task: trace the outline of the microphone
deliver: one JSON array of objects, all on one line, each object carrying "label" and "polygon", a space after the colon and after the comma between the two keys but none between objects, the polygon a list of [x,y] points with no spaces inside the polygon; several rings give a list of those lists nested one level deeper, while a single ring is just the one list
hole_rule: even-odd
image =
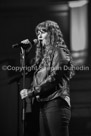
[{"label": "microphone", "polygon": [[27,39],[24,40],[19,43],[14,44],[13,43],[12,48],[17,48],[21,47],[25,49],[31,47],[32,47],[32,46],[31,42]]},{"label": "microphone", "polygon": [[34,44],[38,44],[38,39],[34,39],[33,42]]},{"label": "microphone", "polygon": [[36,46],[37,44],[37,47],[42,47],[42,40],[34,39],[33,42]]}]

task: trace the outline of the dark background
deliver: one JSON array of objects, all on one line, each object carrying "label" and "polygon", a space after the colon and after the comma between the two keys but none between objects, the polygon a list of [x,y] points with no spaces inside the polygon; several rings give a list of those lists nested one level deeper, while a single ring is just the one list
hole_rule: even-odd
[{"label": "dark background", "polygon": [[[28,38],[31,42],[35,37],[36,39],[35,32],[35,26],[39,23],[46,20],[52,20],[57,21],[61,28],[62,32],[63,32],[65,41],[69,48],[70,50],[70,36],[69,38],[70,33],[69,29],[70,27],[70,23],[69,19],[70,17],[70,13],[68,9],[64,11],[55,11],[55,12],[50,10],[51,5],[59,3],[62,4],[66,4],[67,6],[67,0],[62,1],[60,0],[56,0],[56,2],[53,0],[48,1],[40,0],[39,1],[35,0],[29,1],[31,0],[25,0],[27,1],[21,0],[1,0],[0,3],[0,135],[3,136],[7,136],[5,135],[12,136],[21,136],[22,134],[22,129],[21,114],[21,102],[20,98],[19,93],[20,88],[22,88],[22,78],[20,81],[21,84],[19,89],[17,84],[18,78],[17,80],[17,75],[20,75],[19,70],[18,72],[5,70],[2,69],[2,66],[5,65],[19,66],[20,63],[19,58],[20,49],[12,49],[12,45],[15,43],[18,43],[23,40]],[[91,42],[90,38],[91,32],[91,25],[90,27],[91,21],[91,5],[89,1],[88,8],[88,51],[87,49],[88,55],[86,65],[89,66],[89,71],[76,72],[76,75],[71,82],[71,92],[72,114],[72,118],[71,120],[69,130],[70,128],[70,136],[90,136],[91,134],[91,68],[91,57],[90,53],[91,49]],[[35,47],[32,47],[30,56],[31,58],[34,56],[35,52]],[[27,79],[26,87],[27,85],[28,87],[30,80],[31,79]],[[66,14],[66,16],[61,16],[62,12]]]}]

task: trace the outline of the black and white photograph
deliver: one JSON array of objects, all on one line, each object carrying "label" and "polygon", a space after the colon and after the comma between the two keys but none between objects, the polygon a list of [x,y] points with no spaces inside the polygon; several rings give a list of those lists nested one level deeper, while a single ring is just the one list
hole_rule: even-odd
[{"label": "black and white photograph", "polygon": [[0,136],[91,136],[91,37],[90,39],[91,31],[91,4],[90,0],[1,0],[0,3],[0,108]]}]

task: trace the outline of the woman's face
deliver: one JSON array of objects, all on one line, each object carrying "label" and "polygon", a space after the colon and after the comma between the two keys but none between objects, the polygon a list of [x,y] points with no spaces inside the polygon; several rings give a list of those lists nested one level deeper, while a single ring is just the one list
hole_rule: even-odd
[{"label": "woman's face", "polygon": [[37,36],[38,40],[41,41],[42,45],[42,46],[46,46],[50,44],[50,36],[48,32],[44,29],[42,29],[38,31]]}]

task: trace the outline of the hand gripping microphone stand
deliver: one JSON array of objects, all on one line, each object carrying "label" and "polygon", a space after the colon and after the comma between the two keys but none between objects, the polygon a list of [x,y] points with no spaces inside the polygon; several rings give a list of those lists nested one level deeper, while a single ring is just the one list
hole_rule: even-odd
[{"label": "hand gripping microphone stand", "polygon": [[[23,43],[21,43],[12,45],[12,48],[16,48],[20,47],[21,49],[20,58],[21,56],[20,61],[22,69],[23,83],[23,89],[25,89],[25,82],[26,78],[25,80],[26,76],[25,78],[26,73],[25,69],[26,71],[25,66],[26,66],[25,63],[25,53],[27,52],[28,53],[32,47],[32,46],[31,42],[27,39],[23,41],[25,42]],[[23,125],[22,126],[23,136],[25,136],[25,99],[23,99],[22,102],[22,117]],[[27,106],[29,106],[28,104]],[[27,99],[26,100],[27,102]]]},{"label": "hand gripping microphone stand", "polygon": [[[25,89],[25,49],[21,47],[21,51],[22,61],[22,69],[23,71],[22,70],[23,80],[23,89]],[[23,127],[23,136],[25,136],[25,99],[23,99],[22,102],[22,113]]]},{"label": "hand gripping microphone stand", "polygon": [[[25,69],[26,71],[25,65],[26,67],[25,62],[25,53],[27,49],[28,48],[24,48],[22,45],[21,50],[21,61],[22,69],[23,83],[23,89],[27,88],[25,86],[26,75],[25,77],[26,74],[26,72]],[[23,136],[25,136],[25,110],[26,112],[25,107],[25,103],[26,103],[28,99],[26,98],[27,99],[23,99],[22,102],[22,115],[23,127],[22,125],[23,129],[22,127],[23,131]],[[32,46],[31,44],[30,48],[30,50]],[[29,106],[28,104],[27,106]],[[25,102],[25,100],[26,100],[26,101]]]},{"label": "hand gripping microphone stand", "polygon": [[[21,47],[21,51],[22,61],[21,60],[22,65],[22,69],[23,81],[23,89],[25,89],[25,49]],[[23,136],[25,136],[25,99],[23,99],[22,102],[22,114],[23,128]]]},{"label": "hand gripping microphone stand", "polygon": [[[20,58],[21,56],[20,61],[22,68],[23,84],[23,89],[25,89],[25,74],[26,76],[25,69],[25,52],[27,52],[28,53],[32,47],[32,46],[31,42],[27,39],[25,41],[24,39],[21,43],[12,45],[12,48],[16,48],[20,47],[21,49]],[[22,127],[23,132],[23,136],[25,136],[25,99],[23,99],[22,102],[22,115],[23,127],[22,125],[23,129]]]},{"label": "hand gripping microphone stand", "polygon": [[[26,73],[25,69],[26,71],[25,65],[26,67],[25,62],[25,52],[29,52],[32,47],[32,45],[28,40],[28,43],[26,44],[22,44],[21,49],[21,55],[20,53],[21,57],[21,61],[20,59],[22,68],[23,84],[23,89],[25,89],[25,84],[26,76],[25,78]],[[22,127],[23,131],[23,136],[25,136],[25,103],[26,101],[27,103],[28,99],[27,97],[25,102],[25,99],[22,100],[22,115],[23,127],[22,125],[23,129]],[[27,104],[26,107],[27,110],[28,106],[30,106],[30,104]]]},{"label": "hand gripping microphone stand", "polygon": [[[28,40],[27,44],[21,44],[20,48],[21,46],[21,55],[20,53],[21,57],[20,59],[21,63],[22,70],[23,82],[23,89],[25,89],[25,79],[26,81],[25,77],[26,79],[25,74],[26,76],[25,69],[25,65],[26,67],[25,62],[25,52],[29,49],[31,49],[32,45]],[[23,125],[22,126],[23,136],[25,136],[25,99],[23,99],[22,102],[22,117]],[[26,39],[25,42],[27,41]]]}]

